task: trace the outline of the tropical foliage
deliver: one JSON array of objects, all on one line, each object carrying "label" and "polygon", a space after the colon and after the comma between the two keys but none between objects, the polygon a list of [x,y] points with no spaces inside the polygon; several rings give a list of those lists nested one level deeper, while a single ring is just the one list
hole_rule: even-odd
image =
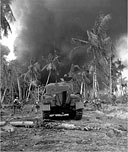
[{"label": "tropical foliage", "polygon": [[0,3],[1,12],[0,10],[1,22],[1,29],[0,33],[1,31],[0,35],[0,39],[2,36],[2,32],[4,36],[7,36],[8,35],[8,31],[12,32],[11,31],[10,22],[14,22],[15,20],[15,18],[12,11],[11,6],[13,0],[1,0]]},{"label": "tropical foliage", "polygon": [[[125,80],[122,77],[122,71],[124,67],[120,60],[115,60],[114,52],[114,48],[111,40],[109,36],[107,36],[107,26],[108,22],[111,18],[110,14],[106,15],[100,14],[97,18],[92,29],[87,31],[88,38],[86,41],[75,38],[73,38],[73,42],[79,44],[78,48],[86,44],[88,54],[92,57],[90,62],[86,63],[83,65],[71,65],[71,68],[68,74],[71,79],[71,83],[73,83],[73,91],[81,94],[84,98],[87,97],[87,93],[91,94],[91,90],[94,89],[98,92],[98,89],[104,89],[105,87],[109,88],[110,82],[110,76],[112,81],[112,91],[115,91],[116,89],[117,80],[120,78],[122,89],[123,91],[127,86],[124,85]],[[4,47],[2,47],[0,70],[2,81],[0,85],[1,95],[1,104],[5,101],[11,101],[17,96],[22,100],[28,101],[31,100],[35,101],[40,99],[41,95],[45,92],[45,86],[49,83],[53,73],[54,73],[55,77],[55,82],[57,82],[59,75],[59,69],[61,64],[59,60],[59,56],[55,52],[50,54],[46,57],[42,57],[42,61],[38,63],[38,60],[31,59],[28,63],[21,64],[19,60],[15,60],[8,63],[5,58],[5,54],[7,55],[9,51]],[[41,76],[44,71],[47,71],[47,79],[45,83],[42,83]],[[5,35],[6,33],[7,28],[2,28],[5,29]],[[9,5],[11,1],[7,1]],[[4,0],[2,2],[6,3]],[[111,60],[111,64],[110,63]],[[111,69],[110,66],[111,65]]]}]

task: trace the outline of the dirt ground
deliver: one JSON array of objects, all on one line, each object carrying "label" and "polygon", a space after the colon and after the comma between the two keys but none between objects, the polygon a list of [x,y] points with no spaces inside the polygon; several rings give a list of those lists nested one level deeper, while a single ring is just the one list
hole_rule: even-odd
[{"label": "dirt ground", "polygon": [[82,120],[78,121],[73,120],[69,120],[68,117],[61,117],[53,118],[50,120],[45,121],[41,121],[41,113],[39,112],[36,114],[30,111],[30,106],[26,107],[23,111],[16,114],[12,116],[8,110],[6,114],[2,114],[1,121],[6,120],[12,121],[29,120],[33,120],[37,119],[38,125],[37,124],[33,127],[29,128],[30,127],[13,127],[13,131],[9,131],[4,129],[5,126],[1,127],[1,137],[0,141],[1,145],[1,152],[7,151],[11,152],[15,151],[36,152],[34,151],[45,152],[57,152],[55,151],[62,152],[91,152],[95,151],[100,152],[127,152],[128,146],[127,128],[128,118],[127,120],[128,113],[128,109],[127,105],[123,104],[118,104],[117,106],[103,105],[104,108],[100,111],[91,109],[89,106],[85,107],[83,116]]}]

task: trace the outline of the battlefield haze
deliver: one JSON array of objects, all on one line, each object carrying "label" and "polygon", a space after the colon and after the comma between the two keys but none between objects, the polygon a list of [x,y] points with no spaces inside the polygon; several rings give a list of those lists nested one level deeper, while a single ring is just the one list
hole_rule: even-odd
[{"label": "battlefield haze", "polygon": [[21,30],[17,30],[18,37],[15,42],[15,46],[17,51],[17,55],[21,61],[29,58],[34,56],[39,60],[42,55],[47,56],[49,52],[56,50],[59,55],[63,57],[62,59],[65,64],[71,62],[81,64],[86,61],[87,56],[85,49],[77,50],[77,53],[72,54],[71,51],[75,46],[70,42],[73,37],[86,40],[87,36],[86,31],[91,29],[98,14],[101,13],[107,14],[111,14],[112,19],[108,26],[108,35],[112,37],[113,41],[115,41],[121,37],[122,35],[126,35],[127,31],[127,0],[21,0],[16,0],[13,5],[13,11],[17,21],[20,25],[19,29]]}]

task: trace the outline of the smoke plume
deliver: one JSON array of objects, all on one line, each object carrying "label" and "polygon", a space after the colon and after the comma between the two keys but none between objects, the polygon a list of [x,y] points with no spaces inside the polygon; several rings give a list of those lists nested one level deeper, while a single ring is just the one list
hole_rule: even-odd
[{"label": "smoke plume", "polygon": [[49,52],[56,50],[58,54],[62,57],[63,62],[68,65],[72,62],[81,64],[85,62],[88,58],[85,47],[76,53],[71,54],[71,50],[72,50],[74,46],[71,42],[71,38],[74,37],[83,39],[87,39],[86,33],[87,29],[91,29],[94,24],[95,19],[97,15],[101,12],[106,13],[104,14],[110,13],[112,16],[112,21],[111,21],[108,29],[108,33],[114,40],[118,38],[121,34],[125,34],[127,29],[126,24],[127,21],[126,16],[126,6],[127,0],[17,0],[13,5],[14,14],[21,27],[19,31],[17,31],[18,36],[15,42],[15,46],[18,58],[22,61],[27,60],[31,57],[34,57],[39,60],[41,56],[47,56]]},{"label": "smoke plume", "polygon": [[117,55],[118,57],[122,62],[125,66],[125,68],[124,68],[122,73],[123,77],[126,77],[128,81],[128,36],[126,35],[124,35],[120,37],[121,38],[117,40],[116,45]]}]

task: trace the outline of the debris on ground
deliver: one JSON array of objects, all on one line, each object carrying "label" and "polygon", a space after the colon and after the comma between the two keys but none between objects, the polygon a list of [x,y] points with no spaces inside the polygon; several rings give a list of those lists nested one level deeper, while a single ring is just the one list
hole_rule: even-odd
[{"label": "debris on ground", "polygon": [[12,125],[8,124],[9,125],[6,125],[0,128],[2,132],[3,131],[8,132],[10,133],[15,131],[15,129]]},{"label": "debris on ground", "polygon": [[44,152],[51,151],[86,151],[95,151],[93,150],[108,152],[118,151],[127,152],[127,119],[124,119],[124,117],[114,117],[115,114],[123,109],[124,115],[127,111],[126,106],[122,107],[123,106],[115,107],[116,106],[111,107],[107,106],[106,111],[102,111],[96,110],[97,111],[84,110],[83,119],[79,121],[72,120],[60,118],[52,119],[54,118],[48,119],[42,119],[40,113],[34,114],[29,114],[25,113],[21,115],[20,114],[3,116],[2,120],[0,123],[0,127],[1,139],[0,141],[2,149],[1,151],[46,151]]}]

